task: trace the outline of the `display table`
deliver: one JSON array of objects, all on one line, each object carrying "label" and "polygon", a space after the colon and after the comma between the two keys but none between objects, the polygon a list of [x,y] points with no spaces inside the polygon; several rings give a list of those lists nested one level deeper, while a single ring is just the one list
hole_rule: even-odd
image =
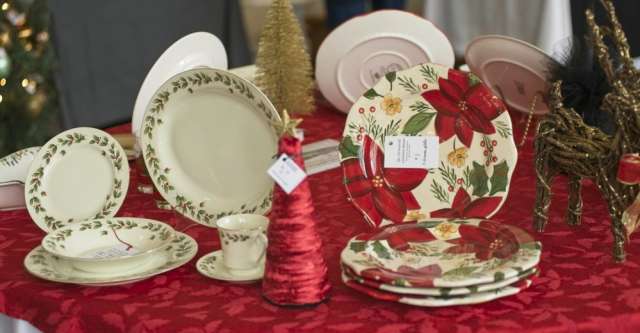
[{"label": "display table", "polygon": [[[350,289],[340,282],[339,254],[349,238],[368,229],[360,214],[347,202],[340,168],[309,177],[318,216],[318,228],[324,242],[324,253],[329,265],[333,287],[329,301],[315,307],[283,308],[269,304],[261,297],[260,284],[238,285],[208,279],[197,272],[193,260],[182,268],[127,286],[94,288],[47,282],[31,276],[23,267],[23,257],[39,243],[44,234],[31,220],[25,209],[0,213],[0,312],[12,317],[26,320],[44,332],[207,332],[380,332],[565,332],[588,331],[640,332],[640,237],[634,237],[628,249],[629,256],[625,264],[614,264],[610,255],[612,239],[606,205],[591,183],[584,187],[584,218],[582,226],[572,228],[564,224],[567,186],[564,179],[554,186],[554,192],[559,194],[552,204],[550,223],[545,233],[535,235],[544,244],[540,276],[530,288],[514,296],[479,305],[444,308],[421,308],[375,300]],[[522,151],[510,188],[510,196],[495,219],[531,230],[535,190],[532,144],[530,139]],[[157,209],[153,195],[141,193],[136,189],[141,177],[133,164],[127,200],[117,216],[147,217],[167,222],[181,229],[190,223],[171,211]],[[307,142],[328,138],[340,138],[346,117],[323,107],[302,123]],[[189,227],[186,232],[197,240],[200,246],[198,257],[220,248],[217,231],[198,225]],[[517,141],[524,121],[519,117],[514,120]],[[128,131],[127,125],[115,130]]]}]

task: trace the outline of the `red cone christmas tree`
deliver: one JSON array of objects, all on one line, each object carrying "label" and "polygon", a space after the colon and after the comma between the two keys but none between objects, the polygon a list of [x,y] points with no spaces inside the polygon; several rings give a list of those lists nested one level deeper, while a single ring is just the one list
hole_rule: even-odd
[{"label": "red cone christmas tree", "polygon": [[[285,193],[279,186],[275,185],[273,201],[272,217],[268,230],[269,245],[267,249],[266,266],[262,285],[264,297],[276,305],[300,305],[315,304],[323,301],[327,297],[330,287],[328,280],[328,271],[326,263],[322,255],[322,242],[316,229],[316,223],[310,187],[306,178],[289,194]],[[279,155],[286,154],[299,166],[304,169],[304,162],[302,156],[301,140],[294,136],[295,128],[299,121],[290,121],[286,110],[283,114],[282,134],[279,144]]]}]

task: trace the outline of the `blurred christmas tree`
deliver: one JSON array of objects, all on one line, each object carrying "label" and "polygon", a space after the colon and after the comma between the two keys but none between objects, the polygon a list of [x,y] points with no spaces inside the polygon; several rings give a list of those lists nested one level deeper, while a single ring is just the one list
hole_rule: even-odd
[{"label": "blurred christmas tree", "polygon": [[50,44],[49,25],[49,13],[46,0],[9,0],[0,2],[0,157],[23,147],[40,145],[59,130],[59,109],[53,77],[54,51]]}]

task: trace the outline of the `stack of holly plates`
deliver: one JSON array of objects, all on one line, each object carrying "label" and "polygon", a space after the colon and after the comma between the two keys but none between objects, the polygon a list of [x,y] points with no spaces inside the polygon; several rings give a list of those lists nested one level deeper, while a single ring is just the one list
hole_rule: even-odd
[{"label": "stack of holly plates", "polygon": [[516,294],[531,285],[533,277],[538,274],[537,265],[540,259],[541,245],[522,229],[513,226],[480,219],[460,219],[456,220],[432,219],[425,221],[391,225],[367,234],[362,234],[351,239],[342,253],[343,280],[347,286],[377,299],[430,307],[481,303]]}]

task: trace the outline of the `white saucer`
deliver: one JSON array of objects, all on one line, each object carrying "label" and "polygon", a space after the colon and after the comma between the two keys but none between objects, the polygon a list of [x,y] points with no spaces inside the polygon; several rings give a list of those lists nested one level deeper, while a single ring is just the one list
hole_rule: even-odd
[{"label": "white saucer", "polygon": [[346,113],[355,101],[389,72],[394,72],[427,62],[440,64],[449,67],[453,66],[455,58],[452,46],[446,36],[428,20],[407,12],[395,10],[382,10],[351,19],[338,27],[330,33],[320,46],[316,59],[316,77],[319,89],[327,100],[338,109]]},{"label": "white saucer", "polygon": [[196,266],[198,271],[205,276],[213,279],[234,282],[253,282],[262,279],[264,272],[264,264],[254,271],[241,275],[236,275],[230,272],[224,264],[222,250],[217,250],[202,257],[198,260]]},{"label": "white saucer", "polygon": [[227,56],[226,51],[221,41],[213,34],[206,32],[196,32],[185,36],[175,42],[159,57],[150,70],[142,84],[135,103],[132,118],[132,124],[131,128],[134,135],[139,136],[139,131],[142,126],[144,114],[147,106],[156,90],[167,80],[177,74],[190,69],[201,67],[224,69],[228,69]]}]

